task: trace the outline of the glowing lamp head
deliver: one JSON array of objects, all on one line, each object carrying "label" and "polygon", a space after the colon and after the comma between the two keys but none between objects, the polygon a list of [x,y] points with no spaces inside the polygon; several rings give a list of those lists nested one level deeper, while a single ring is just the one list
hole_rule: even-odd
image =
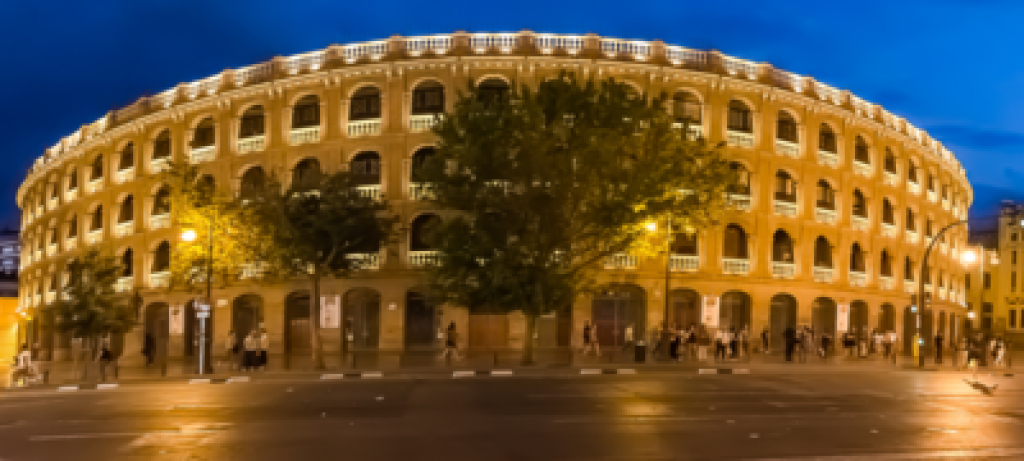
[{"label": "glowing lamp head", "polygon": [[187,229],[182,232],[181,237],[182,240],[187,242],[191,242],[195,240],[197,236],[195,230],[191,229]]},{"label": "glowing lamp head", "polygon": [[971,264],[975,263],[978,259],[978,253],[974,250],[966,250],[962,255],[962,261],[966,264]]},{"label": "glowing lamp head", "polygon": [[652,232],[658,231],[657,230],[657,224],[654,222],[647,222],[645,228],[646,226],[647,231]]},{"label": "glowing lamp head", "polygon": [[973,311],[969,311],[967,314],[969,319],[974,319],[975,317],[975,313]]}]

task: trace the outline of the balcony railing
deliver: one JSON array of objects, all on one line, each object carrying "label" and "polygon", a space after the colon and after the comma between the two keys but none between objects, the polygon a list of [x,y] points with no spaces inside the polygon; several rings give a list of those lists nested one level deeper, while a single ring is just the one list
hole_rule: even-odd
[{"label": "balcony railing", "polygon": [[815,266],[813,270],[813,276],[815,282],[828,283],[832,283],[833,281],[834,268]]},{"label": "balcony railing", "polygon": [[373,185],[366,185],[356,186],[355,189],[359,196],[369,198],[375,201],[381,199],[381,190],[382,186],[379,184],[375,184]]},{"label": "balcony railing", "polygon": [[943,200],[942,198],[942,206],[945,211],[949,211],[950,209],[950,202],[949,200],[944,198]]},{"label": "balcony railing", "polygon": [[352,263],[352,267],[361,270],[378,270],[380,267],[380,253],[351,253],[344,256]]},{"label": "balcony railing", "polygon": [[103,229],[98,229],[96,230],[89,231],[86,235],[85,241],[86,245],[92,245],[98,243],[102,240]]},{"label": "balcony railing", "polygon": [[869,218],[865,216],[853,215],[851,217],[851,223],[853,228],[859,230],[867,230],[869,227]]},{"label": "balcony railing", "polygon": [[670,261],[670,270],[678,272],[696,272],[699,268],[699,255],[694,255],[672,254]]},{"label": "balcony railing", "polygon": [[412,200],[429,200],[434,198],[433,189],[429,183],[409,183],[409,198]]},{"label": "balcony railing", "polygon": [[49,200],[48,206],[50,210],[55,210],[59,205],[59,198],[57,197],[51,197]]},{"label": "balcony railing", "polygon": [[926,194],[927,200],[932,202],[935,203],[938,201],[938,195],[936,191],[932,190],[928,190]]},{"label": "balcony railing", "polygon": [[381,119],[368,119],[366,120],[349,121],[347,125],[347,132],[349,137],[376,136],[381,134]]},{"label": "balcony railing", "polygon": [[116,238],[124,237],[130,235],[134,232],[134,221],[129,221],[118,223],[115,227],[114,232]]},{"label": "balcony railing", "polygon": [[797,204],[793,202],[781,200],[774,200],[774,213],[781,216],[790,217],[795,217],[797,214]]},{"label": "balcony railing", "polygon": [[915,244],[917,243],[919,238],[919,234],[915,231],[907,230],[906,232],[905,230],[906,238],[907,242],[911,244]]},{"label": "balcony railing", "polygon": [[290,144],[294,146],[312,143],[316,143],[320,141],[320,127],[319,125],[313,126],[301,128],[295,128],[290,131],[289,140]]},{"label": "balcony railing", "polygon": [[[703,134],[703,125],[695,123],[688,126],[687,137],[692,140],[701,137]],[[679,130],[683,128],[683,123],[679,122],[672,123],[672,128]]]},{"label": "balcony railing", "polygon": [[938,298],[941,300],[945,300],[947,296],[947,289],[944,287],[940,287],[938,290]]},{"label": "balcony railing", "polygon": [[881,225],[882,235],[886,237],[893,238],[897,237],[898,233],[895,224],[883,223]]},{"label": "balcony railing", "polygon": [[46,253],[48,257],[51,257],[57,254],[59,250],[59,245],[56,243],[52,243],[47,246],[47,248]]},{"label": "balcony railing", "polygon": [[886,171],[883,175],[883,183],[887,185],[894,186],[898,186],[898,174],[892,172]]},{"label": "balcony railing", "polygon": [[754,144],[754,135],[751,133],[729,130],[727,133],[727,144],[731,147],[752,148]]},{"label": "balcony railing", "polygon": [[265,135],[257,135],[238,139],[238,150],[239,154],[243,154],[262,151],[265,149]]},{"label": "balcony railing", "polygon": [[64,194],[65,198],[65,202],[71,202],[75,200],[77,198],[78,194],[78,190],[76,187],[75,189],[71,189],[66,191]]},{"label": "balcony railing", "polygon": [[921,191],[920,185],[918,183],[909,181],[907,183],[908,191],[913,194],[915,195],[919,195]]},{"label": "balcony railing", "polygon": [[114,287],[115,291],[121,293],[128,292],[132,291],[134,284],[134,278],[131,276],[124,276],[118,278],[116,282]]},{"label": "balcony railing", "polygon": [[34,253],[34,261],[38,261],[42,260],[43,256],[43,250],[41,249],[36,249]]},{"label": "balcony railing", "polygon": [[934,293],[933,289],[933,285],[929,283],[925,283],[924,288],[925,292],[928,293]]},{"label": "balcony railing", "polygon": [[869,177],[872,175],[872,169],[871,165],[855,160],[853,163],[853,167],[854,173],[862,176]]},{"label": "balcony railing", "polygon": [[837,214],[835,210],[822,208],[815,208],[815,219],[818,223],[827,224],[835,224]]},{"label": "balcony railing", "polygon": [[799,143],[797,143],[780,139],[776,139],[775,142],[776,150],[777,154],[782,155],[788,156],[794,158],[799,158],[800,154],[800,147]]},{"label": "balcony railing", "polygon": [[752,206],[752,197],[748,194],[727,194],[726,200],[731,208],[742,211],[750,211]]},{"label": "balcony railing", "polygon": [[169,169],[171,163],[169,155],[168,157],[164,157],[156,158],[152,159],[150,163],[150,168],[153,172],[158,173]]},{"label": "balcony railing", "polygon": [[426,266],[435,264],[438,260],[439,252],[435,250],[427,250],[425,251],[409,251],[407,257],[409,266],[415,268],[425,267]]},{"label": "balcony railing", "polygon": [[418,133],[427,132],[431,130],[435,124],[439,122],[443,114],[440,113],[436,114],[432,114],[410,115],[409,127],[411,133]]},{"label": "balcony railing", "polygon": [[77,245],[77,237],[70,237],[65,239],[64,246],[64,251],[71,251],[75,249]]},{"label": "balcony railing", "polygon": [[747,275],[750,271],[750,259],[722,258],[723,274],[740,275]]},{"label": "balcony railing", "polygon": [[637,265],[637,258],[635,255],[626,253],[617,253],[606,258],[604,262],[604,268],[612,270],[617,269],[636,269]]},{"label": "balcony railing", "polygon": [[210,145],[208,146],[198,147],[190,149],[189,158],[190,163],[195,164],[210,161],[214,159],[216,146],[214,145]]},{"label": "balcony railing", "polygon": [[881,276],[879,279],[879,285],[881,289],[886,290],[892,290],[895,288],[895,284],[894,279],[890,276]]},{"label": "balcony railing", "polygon": [[49,304],[53,303],[56,299],[57,295],[57,291],[48,291],[44,296],[44,300],[45,304]]},{"label": "balcony railing", "polygon": [[914,294],[916,291],[916,286],[915,282],[911,279],[905,279],[904,284],[904,291],[907,293]]},{"label": "balcony railing", "polygon": [[102,190],[103,184],[103,178],[98,178],[92,180],[87,183],[86,188],[86,194],[92,194]]},{"label": "balcony railing", "polygon": [[168,271],[163,271],[161,272],[151,273],[149,279],[149,288],[165,288],[169,286],[171,273]]},{"label": "balcony railing", "polygon": [[819,164],[827,167],[834,168],[838,167],[839,163],[839,158],[837,153],[827,151],[823,150],[818,150],[817,155],[817,159]]},{"label": "balcony railing", "polygon": [[795,263],[779,262],[772,261],[772,276],[775,278],[790,279],[795,276]]},{"label": "balcony railing", "polygon": [[862,287],[866,286],[868,278],[866,272],[854,271],[850,271],[849,274],[849,282],[850,286],[858,287]]},{"label": "balcony railing", "polygon": [[151,215],[149,219],[149,228],[154,230],[157,229],[166,228],[170,226],[170,216],[169,212],[164,214],[156,215]]},{"label": "balcony railing", "polygon": [[134,179],[135,173],[134,167],[122,169],[115,172],[114,179],[117,184],[121,184],[132,181]]}]

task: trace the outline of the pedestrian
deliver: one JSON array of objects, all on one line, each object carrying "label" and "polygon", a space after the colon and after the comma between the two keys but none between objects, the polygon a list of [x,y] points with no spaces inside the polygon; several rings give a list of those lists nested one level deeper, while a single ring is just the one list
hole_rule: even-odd
[{"label": "pedestrian", "polygon": [[241,362],[243,371],[249,372],[254,370],[258,365],[258,361],[259,341],[256,335],[255,331],[250,331],[244,341],[243,347],[244,349]]},{"label": "pedestrian", "polygon": [[145,364],[147,367],[153,364],[155,353],[155,341],[151,333],[146,332],[144,336],[143,346],[142,353],[146,359]]},{"label": "pedestrian", "polygon": [[726,332],[722,329],[718,329],[715,334],[715,357],[716,363],[720,357],[724,360],[726,352]]},{"label": "pedestrian", "polygon": [[821,336],[821,346],[819,352],[823,361],[827,360],[828,353],[828,349],[831,339],[829,333],[823,333]]},{"label": "pedestrian", "polygon": [[679,325],[677,324],[673,332],[671,341],[669,345],[669,354],[672,361],[679,362],[679,349],[682,338]]},{"label": "pedestrian", "polygon": [[934,340],[936,352],[935,362],[938,366],[942,364],[942,352],[944,339],[942,333],[940,332],[935,335]]},{"label": "pedestrian", "polygon": [[[795,329],[792,327],[787,327],[784,332],[783,335],[785,343],[785,360],[788,362],[792,362],[792,358],[797,339],[797,335]],[[763,331],[762,336],[765,334]],[[765,332],[767,331],[765,328]]]},{"label": "pedestrian", "polygon": [[[761,335],[762,352],[765,354],[770,354],[770,343],[769,332],[767,326],[764,326]],[[795,336],[795,330],[794,333]]]},{"label": "pedestrian", "polygon": [[749,361],[750,355],[750,342],[751,334],[749,325],[747,325],[740,331],[740,347],[741,353],[743,358]]},{"label": "pedestrian", "polygon": [[446,331],[445,338],[445,348],[442,355],[445,359],[447,364],[451,364],[452,360],[459,360],[457,345],[458,337],[455,322],[451,322]]},{"label": "pedestrian", "polygon": [[624,344],[622,350],[623,353],[633,346],[635,349],[634,331],[633,324],[628,324],[624,330]]},{"label": "pedestrian", "polygon": [[1002,366],[1004,362],[1005,350],[1002,339],[1001,337],[995,340],[995,344],[993,350],[993,365]]},{"label": "pedestrian", "polygon": [[697,352],[697,327],[692,322],[686,332],[686,343],[687,351],[686,349],[687,360],[695,359]]},{"label": "pedestrian", "polygon": [[582,333],[582,339],[583,343],[582,350],[582,355],[586,356],[590,353],[593,348],[592,343],[592,338],[593,334],[592,327],[589,320],[587,320],[584,325]]},{"label": "pedestrian", "polygon": [[697,338],[697,359],[702,362],[707,360],[707,352],[710,345],[710,338],[706,329],[702,324],[696,332]]},{"label": "pedestrian", "polygon": [[97,362],[100,375],[100,382],[106,382],[106,374],[107,368],[113,363],[113,356],[109,349],[107,344],[104,342],[101,346],[100,351],[95,360]]},{"label": "pedestrian", "polygon": [[877,354],[883,351],[883,337],[882,333],[876,330],[872,335],[873,345],[873,353]]},{"label": "pedestrian", "polygon": [[10,386],[14,387],[20,379],[22,382],[23,386],[27,386],[28,383],[33,374],[32,369],[31,351],[29,349],[27,344],[23,344],[20,352],[15,356],[14,365],[10,373],[9,380]]},{"label": "pedestrian", "polygon": [[259,343],[258,341],[259,346],[258,367],[265,371],[268,366],[268,352],[270,344],[269,336],[265,328],[261,328],[260,330]]},{"label": "pedestrian", "polygon": [[729,357],[733,359],[737,357],[739,343],[735,327],[730,327],[726,335],[726,342],[728,346],[729,350]]}]

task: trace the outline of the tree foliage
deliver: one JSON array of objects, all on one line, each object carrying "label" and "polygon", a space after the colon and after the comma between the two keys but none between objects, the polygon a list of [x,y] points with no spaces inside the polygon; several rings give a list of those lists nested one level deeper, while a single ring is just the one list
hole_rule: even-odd
[{"label": "tree foliage", "polygon": [[72,260],[66,266],[67,283],[60,298],[54,303],[54,311],[58,329],[72,334],[73,337],[86,338],[92,340],[110,334],[122,333],[130,330],[135,321],[135,313],[129,296],[119,295],[115,292],[115,284],[122,270],[114,257],[102,254],[93,248],[80,257]]},{"label": "tree foliage", "polygon": [[[472,311],[523,311],[527,318],[527,338],[532,338],[536,317],[571,305],[578,293],[592,288],[606,258],[618,253],[641,249],[645,244],[645,223],[670,215],[692,229],[710,224],[725,207],[724,191],[737,179],[717,148],[685,135],[664,107],[665,96],[649,97],[614,79],[581,81],[571,72],[541,83],[535,91],[525,86],[504,96],[474,88],[459,97],[454,109],[434,128],[439,140],[435,156],[422,166],[422,178],[430,184],[435,204],[453,212],[433,233],[432,240],[439,253],[437,264],[427,274],[434,292],[448,302],[468,307]],[[524,361],[532,361],[532,343],[528,341]]]}]

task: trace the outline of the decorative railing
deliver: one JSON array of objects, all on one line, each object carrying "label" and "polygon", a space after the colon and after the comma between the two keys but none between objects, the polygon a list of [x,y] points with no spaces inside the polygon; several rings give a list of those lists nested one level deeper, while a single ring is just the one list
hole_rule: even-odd
[{"label": "decorative railing", "polygon": [[747,78],[752,80],[757,78],[758,72],[758,68],[755,62],[729,56],[722,56],[724,67],[727,73],[735,77]]},{"label": "decorative railing", "polygon": [[825,267],[815,266],[813,270],[813,276],[815,282],[828,283],[832,283],[833,280],[834,270],[833,268]]},{"label": "decorative railing", "polygon": [[470,36],[470,46],[476,54],[483,54],[493,50],[503,54],[507,54],[512,52],[518,47],[519,39],[518,34],[510,33],[477,33]]},{"label": "decorative railing", "polygon": [[50,211],[57,209],[59,206],[60,202],[58,197],[51,197],[48,202],[48,207]]},{"label": "decorative railing", "polygon": [[434,125],[440,121],[443,114],[431,114],[411,115],[410,117],[409,126],[410,132],[415,133],[427,132],[431,130]]},{"label": "decorative railing", "polygon": [[56,299],[57,295],[57,291],[47,291],[44,296],[44,300],[45,304],[49,304],[53,303]]},{"label": "decorative railing", "polygon": [[121,222],[116,225],[114,229],[115,237],[119,238],[124,237],[130,235],[134,233],[134,221],[130,221],[126,222]]},{"label": "decorative railing", "polygon": [[86,184],[86,194],[93,194],[101,190],[103,186],[103,177],[97,178],[90,181]]},{"label": "decorative railing", "polygon": [[149,277],[149,288],[165,288],[169,286],[170,282],[171,275],[169,271],[164,271],[160,272],[151,273]]},{"label": "decorative railing", "polygon": [[883,174],[883,183],[887,185],[893,186],[897,186],[899,181],[898,174],[892,172],[886,171]]},{"label": "decorative railing", "polygon": [[913,182],[908,180],[907,184],[908,190],[911,194],[918,195],[920,194],[921,190],[919,183]]},{"label": "decorative railing", "polygon": [[754,137],[753,133],[728,130],[727,133],[727,143],[729,147],[753,148],[754,144]]},{"label": "decorative railing", "polygon": [[342,56],[346,63],[350,64],[365,60],[377,61],[387,55],[388,51],[388,42],[385,40],[379,40],[375,41],[365,42],[356,44],[346,45],[342,46]]},{"label": "decorative railing", "polygon": [[748,194],[735,194],[727,193],[726,200],[729,206],[740,211],[750,211],[752,207],[752,197]]},{"label": "decorative railing", "polygon": [[774,200],[774,212],[776,215],[788,217],[795,217],[797,214],[797,203],[783,200]]},{"label": "decorative railing", "polygon": [[787,262],[780,262],[772,261],[772,275],[774,278],[789,279],[793,278],[795,275],[795,264]]},{"label": "decorative railing", "polygon": [[934,190],[928,190],[926,196],[928,201],[935,203],[938,201],[938,196],[936,191]]},{"label": "decorative railing", "polygon": [[291,129],[289,136],[289,141],[291,145],[296,146],[304,144],[315,143],[320,142],[320,126],[312,126],[308,127]]},{"label": "decorative railing", "polygon": [[750,273],[751,264],[749,259],[727,258],[722,258],[723,273],[733,275],[746,275]]},{"label": "decorative railing", "polygon": [[351,253],[344,256],[351,263],[353,268],[363,270],[378,270],[380,267],[380,253]]},{"label": "decorative railing", "polygon": [[265,135],[257,135],[238,139],[238,150],[239,154],[243,154],[262,151],[265,149]]},{"label": "decorative railing", "polygon": [[820,165],[827,167],[834,168],[838,167],[839,163],[839,157],[837,153],[831,152],[824,150],[819,149],[817,153],[817,160]]},{"label": "decorative railing", "polygon": [[375,200],[380,200],[381,196],[382,186],[379,184],[375,184],[373,185],[366,185],[356,186],[355,189],[359,196],[369,198]]},{"label": "decorative railing", "polygon": [[855,160],[853,163],[853,167],[854,173],[866,177],[872,177],[872,169],[871,165]]},{"label": "decorative railing", "polygon": [[150,168],[154,173],[158,173],[169,169],[171,162],[169,157],[160,157],[151,159],[150,164]]},{"label": "decorative railing", "polygon": [[189,158],[190,163],[195,164],[210,161],[214,159],[216,146],[214,145],[210,145],[206,146],[198,147],[190,149]]},{"label": "decorative railing", "polygon": [[780,139],[776,139],[775,144],[777,153],[781,155],[785,155],[794,158],[799,158],[800,154],[800,147],[799,143],[797,143]]},{"label": "decorative railing", "polygon": [[[703,136],[703,126],[698,123],[688,124],[686,134],[688,139],[694,140],[702,136]],[[679,130],[683,129],[684,125],[682,122],[675,122],[671,125],[673,129]]]},{"label": "decorative railing", "polygon": [[75,249],[77,245],[77,237],[69,237],[65,239],[64,244],[64,251],[71,251]]},{"label": "decorative railing", "polygon": [[347,133],[349,137],[376,136],[381,134],[381,119],[377,119],[372,119],[352,121],[348,122],[347,127]]},{"label": "decorative railing", "polygon": [[882,223],[881,225],[882,235],[890,238],[894,238],[898,236],[898,231],[895,225],[890,223]]},{"label": "decorative railing", "polygon": [[34,253],[34,261],[38,261],[42,260],[43,256],[43,250],[41,249],[36,249]]},{"label": "decorative railing", "polygon": [[407,255],[407,260],[410,267],[418,268],[436,264],[439,257],[439,252],[435,250],[427,250],[423,251],[409,251]]},{"label": "decorative railing", "polygon": [[78,194],[78,190],[76,187],[75,189],[71,189],[67,190],[64,194],[65,200],[65,202],[69,202],[68,203],[73,201],[77,198]]},{"label": "decorative railing", "polygon": [[124,169],[118,170],[114,175],[114,180],[116,184],[121,184],[132,181],[134,178],[134,167],[130,167]]},{"label": "decorative railing", "polygon": [[822,208],[815,208],[815,219],[818,223],[827,224],[835,224],[836,222],[837,213],[835,210]]},{"label": "decorative railing", "polygon": [[412,200],[430,200],[435,197],[432,185],[428,183],[418,183],[414,182],[409,184],[409,198]]},{"label": "decorative railing", "polygon": [[865,216],[851,215],[851,221],[852,227],[857,230],[868,230],[869,226],[869,218]]},{"label": "decorative railing", "polygon": [[239,275],[240,278],[245,280],[261,278],[265,273],[268,265],[263,261],[257,262],[243,263],[241,266],[241,271]]},{"label": "decorative railing", "polygon": [[879,279],[879,287],[884,290],[892,290],[895,288],[895,284],[894,279],[890,276],[880,276]]},{"label": "decorative railing", "polygon": [[404,40],[406,53],[413,57],[417,57],[427,53],[432,53],[436,55],[444,55],[448,53],[453,46],[452,37],[448,35],[439,35],[435,36],[411,37]]},{"label": "decorative railing", "polygon": [[941,300],[945,300],[947,296],[947,289],[944,287],[940,287],[938,290],[938,298]]},{"label": "decorative railing", "polygon": [[636,269],[637,265],[637,259],[636,255],[620,252],[605,258],[604,264],[604,268],[612,270],[617,269]]},{"label": "decorative railing", "polygon": [[134,278],[131,276],[124,276],[120,277],[116,280],[114,288],[116,292],[123,293],[132,291],[134,284]]},{"label": "decorative railing", "polygon": [[151,215],[149,219],[149,228],[154,230],[157,229],[166,228],[170,226],[170,214],[168,213],[157,215]]},{"label": "decorative railing", "polygon": [[46,253],[48,257],[51,257],[55,255],[59,252],[59,245],[56,243],[52,243],[47,246]]},{"label": "decorative railing", "polygon": [[859,287],[865,287],[867,283],[868,277],[866,273],[858,271],[849,271],[849,282],[850,286]]},{"label": "decorative railing", "polygon": [[539,34],[534,39],[534,43],[541,53],[548,55],[560,50],[569,55],[577,55],[584,47],[584,40],[583,36],[569,35]]},{"label": "decorative railing", "polygon": [[316,71],[323,67],[326,57],[326,52],[322,50],[306,53],[286,58],[285,69],[288,74],[293,75],[302,72],[309,72]]},{"label": "decorative railing", "polygon": [[98,229],[90,231],[86,234],[85,241],[85,245],[92,245],[98,243],[102,240],[103,233],[103,229]]},{"label": "decorative railing", "polygon": [[639,61],[647,61],[651,55],[651,46],[650,42],[644,41],[626,40],[611,38],[600,38],[600,47],[602,54],[609,58],[630,58]]},{"label": "decorative railing", "polygon": [[942,207],[945,211],[949,211],[950,209],[950,204],[949,200],[944,198],[943,200],[942,198]]},{"label": "decorative railing", "polygon": [[672,254],[669,263],[671,271],[680,272],[696,272],[699,268],[699,255],[694,255]]},{"label": "decorative railing", "polygon": [[917,243],[919,238],[919,234],[915,231],[907,230],[905,232],[907,242],[911,244],[916,244]]}]

